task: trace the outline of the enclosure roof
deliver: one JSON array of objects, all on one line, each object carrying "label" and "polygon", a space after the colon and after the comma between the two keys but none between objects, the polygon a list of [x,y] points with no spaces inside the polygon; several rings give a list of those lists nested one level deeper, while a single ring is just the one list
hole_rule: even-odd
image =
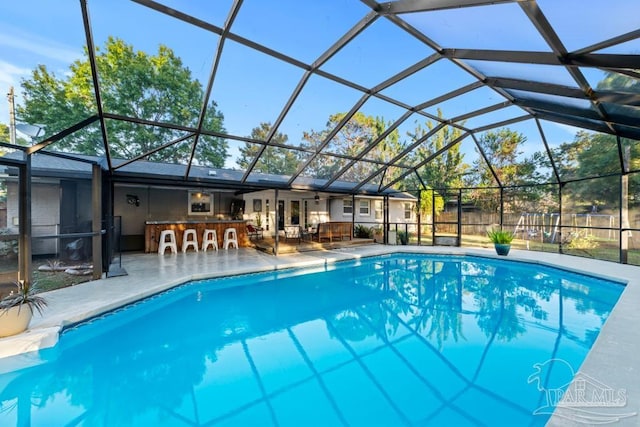
[{"label": "enclosure roof", "polygon": [[[276,188],[360,194],[389,194],[406,189],[409,178],[423,188],[432,185],[421,171],[443,153],[459,145],[467,155],[489,162],[477,142],[486,132],[507,127],[526,133],[530,149],[554,160],[551,149],[572,140],[579,129],[616,137],[617,144],[602,149],[621,151],[621,138],[640,140],[640,33],[637,0],[588,1],[580,0],[404,0],[385,2],[349,0],[298,1],[222,0],[211,2],[190,2],[141,0],[110,2],[56,2],[54,10],[37,0],[26,0],[17,5],[3,5],[5,19],[15,18],[12,29],[27,42],[13,44],[14,58],[33,56],[21,66],[32,69],[43,63],[60,78],[71,68],[83,69],[91,100],[84,117],[69,114],[63,127],[45,124],[45,137],[34,137],[28,152],[51,151],[78,152],[76,142],[90,137],[90,151],[115,178],[148,177],[150,163],[170,180],[211,183],[242,188]],[[124,82],[114,83],[101,57],[110,38],[121,40],[135,49],[154,56],[162,45],[172,50],[189,73],[185,76],[199,82],[197,108],[188,109],[189,99],[168,92],[166,103],[151,113],[140,105],[151,100],[166,77],[160,73],[139,77],[152,85],[138,93]],[[227,152],[222,164],[213,162],[206,143],[213,141]],[[432,145],[439,131],[451,129],[440,145]],[[353,131],[368,118],[381,122]],[[28,45],[29,37],[42,44],[41,49]],[[413,155],[427,146],[426,155]]]}]

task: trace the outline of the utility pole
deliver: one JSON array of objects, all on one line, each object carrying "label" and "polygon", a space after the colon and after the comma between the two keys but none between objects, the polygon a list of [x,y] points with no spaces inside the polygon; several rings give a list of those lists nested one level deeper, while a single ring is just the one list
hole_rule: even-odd
[{"label": "utility pole", "polygon": [[11,86],[7,95],[9,103],[9,120],[10,142],[14,146],[16,143],[16,128],[15,113],[14,88],[15,87]]}]

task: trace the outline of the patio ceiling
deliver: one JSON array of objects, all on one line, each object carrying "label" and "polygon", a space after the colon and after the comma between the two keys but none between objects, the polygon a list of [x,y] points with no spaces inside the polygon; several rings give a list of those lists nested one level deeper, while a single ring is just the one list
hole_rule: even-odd
[{"label": "patio ceiling", "polygon": [[[403,0],[379,3],[371,0],[273,1],[250,0],[190,2],[140,0],[111,2],[109,6],[83,1],[59,6],[76,26],[77,41],[87,48],[95,101],[95,113],[33,143],[28,152],[56,152],[58,142],[90,127],[106,167],[116,176],[135,162],[145,162],[160,152],[188,143],[191,156],[174,162],[182,167],[182,179],[215,183],[217,174],[203,178],[197,170],[208,162],[199,157],[198,145],[205,136],[225,140],[230,154],[224,167],[236,170],[238,187],[304,189],[350,193],[383,193],[403,189],[403,180],[417,175],[419,170],[449,148],[463,143],[469,155],[483,156],[476,142],[484,132],[512,125],[526,130],[532,149],[552,156],[550,148],[566,141],[555,135],[556,126],[618,136],[616,150],[621,151],[620,137],[640,141],[640,30],[635,19],[639,8],[635,0],[599,2],[540,0]],[[95,52],[108,36],[118,37],[138,49],[154,50],[159,43],[171,47],[202,82],[203,100],[200,110],[182,123],[124,113],[105,104],[101,91],[103,83]],[[158,141],[152,149],[126,157],[111,146],[119,136],[113,129],[113,123],[172,131],[173,139]],[[336,148],[336,141],[358,114],[384,118],[385,128],[358,150],[347,151]],[[459,135],[426,159],[409,156],[444,127],[459,128]],[[273,174],[258,167],[269,155],[286,151],[293,153],[296,169],[286,174]],[[206,123],[212,100],[226,120],[223,131],[208,129]],[[393,131],[401,135],[400,148],[386,158],[370,154],[387,144]],[[637,84],[622,86],[600,84],[606,76],[620,76]],[[423,137],[407,138],[417,123],[428,123],[432,126]],[[243,168],[233,158],[249,147],[253,148]],[[329,168],[330,176],[315,176],[319,164]],[[251,134],[260,123],[268,123],[263,135]],[[318,135],[313,145],[303,142],[311,131]],[[138,22],[145,31],[125,28]],[[330,115],[339,113],[337,120],[329,121]]]}]

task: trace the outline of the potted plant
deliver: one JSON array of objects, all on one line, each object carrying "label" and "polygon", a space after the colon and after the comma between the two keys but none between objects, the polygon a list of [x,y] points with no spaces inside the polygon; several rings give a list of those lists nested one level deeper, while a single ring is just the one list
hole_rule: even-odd
[{"label": "potted plant", "polygon": [[397,233],[397,237],[401,245],[407,245],[408,243],[408,232],[406,231],[398,231]]},{"label": "potted plant", "polygon": [[508,255],[509,251],[510,251],[511,243],[514,238],[514,234],[510,232],[498,229],[493,229],[486,232],[490,240],[494,245],[496,251],[498,255]]},{"label": "potted plant", "polygon": [[45,299],[34,292],[34,286],[22,281],[15,282],[17,289],[6,296],[0,302],[0,337],[4,337],[17,334],[26,330],[30,322],[33,315],[34,309],[42,315],[43,310],[47,304]]}]

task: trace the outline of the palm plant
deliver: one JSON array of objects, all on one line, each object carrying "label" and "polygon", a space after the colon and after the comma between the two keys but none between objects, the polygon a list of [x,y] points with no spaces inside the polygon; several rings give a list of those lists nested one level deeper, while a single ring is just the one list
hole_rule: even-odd
[{"label": "palm plant", "polygon": [[493,229],[486,232],[491,242],[495,244],[510,244],[515,237],[513,233],[504,230],[498,229]]},{"label": "palm plant", "polygon": [[36,311],[42,316],[43,309],[48,305],[45,299],[35,293],[35,287],[21,280],[13,282],[17,286],[17,291],[11,291],[11,293],[0,300],[0,315],[5,314],[10,309],[14,307],[18,307],[22,308],[25,305],[30,308],[32,313]]}]

